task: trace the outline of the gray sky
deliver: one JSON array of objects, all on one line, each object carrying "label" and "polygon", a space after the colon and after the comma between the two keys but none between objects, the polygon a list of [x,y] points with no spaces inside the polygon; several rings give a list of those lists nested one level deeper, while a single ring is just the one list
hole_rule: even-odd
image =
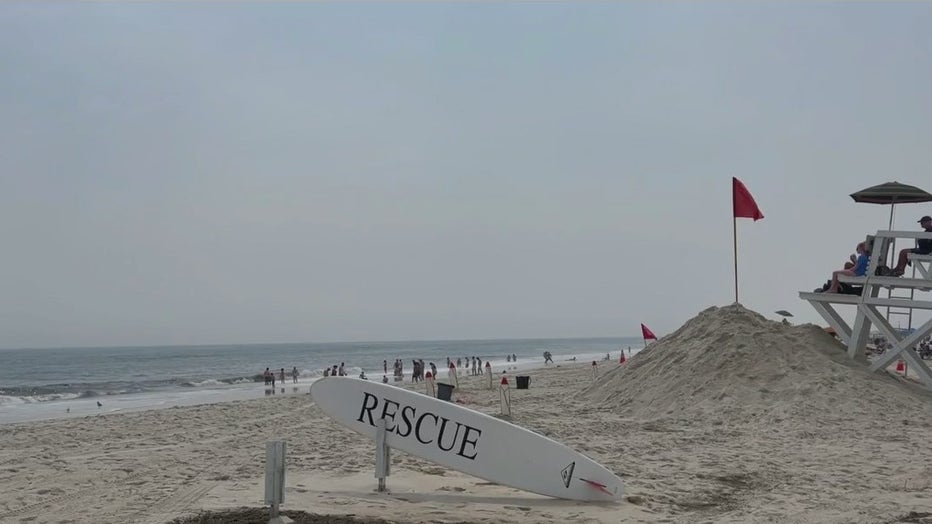
[{"label": "gray sky", "polygon": [[[0,240],[0,347],[637,335],[640,321],[663,335],[707,307],[734,301],[730,177],[743,179],[767,218],[738,221],[741,303],[773,318],[775,309],[790,309],[802,322],[820,319],[796,294],[817,287],[867,233],[886,227],[889,207],[852,203],[848,193],[893,179],[932,190],[928,174],[932,144],[932,3],[734,3],[601,3],[426,4],[21,3],[0,5]],[[898,207],[898,227],[911,230],[932,205]]]}]

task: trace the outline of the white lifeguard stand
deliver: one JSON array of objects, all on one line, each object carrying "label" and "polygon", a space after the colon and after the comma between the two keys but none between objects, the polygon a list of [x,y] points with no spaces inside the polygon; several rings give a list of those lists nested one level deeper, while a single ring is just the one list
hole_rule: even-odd
[{"label": "white lifeguard stand", "polygon": [[[887,248],[895,238],[932,239],[932,233],[922,232],[880,230],[873,238],[868,275],[863,277],[841,277],[840,281],[850,285],[863,286],[861,295],[807,292],[800,292],[799,296],[810,303],[813,307],[832,328],[847,347],[848,357],[852,359],[865,358],[865,350],[873,324],[894,346],[875,358],[869,367],[873,371],[884,369],[898,359],[904,359],[926,387],[932,389],[932,371],[915,350],[916,345],[932,331],[932,318],[906,335],[889,323],[889,315],[899,313],[909,315],[911,329],[914,310],[932,310],[932,300],[916,300],[917,292],[924,293],[932,290],[932,255],[909,254],[908,259],[912,262],[913,270],[911,278],[873,275],[874,270],[885,261]],[[852,328],[834,308],[840,305],[854,305],[858,310]],[[907,292],[909,296],[894,296],[895,289]],[[880,314],[879,307],[887,307],[886,316]],[[880,296],[882,289],[887,289],[886,297]],[[892,307],[900,311],[891,311]]]}]

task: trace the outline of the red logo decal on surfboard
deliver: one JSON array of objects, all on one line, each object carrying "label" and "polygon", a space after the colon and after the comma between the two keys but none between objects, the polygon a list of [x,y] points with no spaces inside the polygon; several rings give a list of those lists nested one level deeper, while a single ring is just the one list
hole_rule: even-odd
[{"label": "red logo decal on surfboard", "polygon": [[617,487],[614,492],[608,490],[606,485],[598,482],[586,479],[580,478],[580,480],[585,482],[589,484],[589,485],[598,489],[601,491],[611,495],[617,494]]}]

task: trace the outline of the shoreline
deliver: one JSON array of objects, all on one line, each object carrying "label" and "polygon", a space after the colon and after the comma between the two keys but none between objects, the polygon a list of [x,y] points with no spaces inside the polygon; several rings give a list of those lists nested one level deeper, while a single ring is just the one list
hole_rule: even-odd
[{"label": "shoreline", "polygon": [[[323,376],[300,377],[296,385],[287,377],[283,387],[279,381],[274,389],[259,382],[231,385],[221,388],[181,388],[169,390],[118,395],[108,395],[41,402],[0,405],[0,425],[48,420],[74,418],[104,414],[131,413],[187,406],[207,405],[276,396],[307,393],[311,384]],[[501,372],[530,371],[546,367],[542,358],[529,358],[515,363],[493,360],[493,372],[498,376]],[[562,354],[558,358],[575,357],[577,362],[583,362],[593,358],[594,354]],[[389,374],[389,384],[410,384],[410,365],[402,382],[394,382]],[[445,381],[447,374],[445,369],[438,369],[439,381]],[[381,380],[382,373],[368,375],[368,380]],[[564,359],[555,361],[555,365],[574,363]],[[102,402],[102,406],[98,407],[96,402]]]}]

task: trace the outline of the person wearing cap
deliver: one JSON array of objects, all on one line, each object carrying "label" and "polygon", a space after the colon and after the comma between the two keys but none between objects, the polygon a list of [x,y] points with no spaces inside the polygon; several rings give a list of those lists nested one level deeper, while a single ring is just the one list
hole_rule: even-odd
[{"label": "person wearing cap", "polygon": [[[908,263],[908,254],[913,253],[926,255],[932,253],[932,239],[918,239],[916,248],[908,248],[900,251],[896,267],[891,272],[891,276],[902,276]],[[926,232],[932,232],[932,217],[928,216],[923,216],[918,222]]]}]

